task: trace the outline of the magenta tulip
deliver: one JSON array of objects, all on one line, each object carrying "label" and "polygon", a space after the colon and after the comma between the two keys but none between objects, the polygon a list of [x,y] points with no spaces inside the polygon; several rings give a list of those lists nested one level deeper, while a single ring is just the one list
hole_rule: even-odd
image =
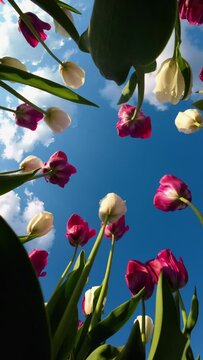
[{"label": "magenta tulip", "polygon": [[84,246],[89,240],[89,239],[96,235],[96,232],[94,228],[90,229],[88,223],[82,219],[79,215],[75,214],[73,214],[69,219],[67,223],[67,229],[66,236],[72,246],[79,246],[77,245]]},{"label": "magenta tulip", "polygon": [[120,217],[116,222],[109,224],[105,227],[105,231],[104,234],[107,238],[112,239],[112,235],[114,235],[114,239],[117,240],[118,240],[129,230],[129,226],[126,226],[125,223],[125,217],[124,215]]},{"label": "magenta tulip", "polygon": [[76,173],[77,172],[76,168],[72,165],[68,163],[68,159],[65,153],[61,151],[59,151],[54,153],[44,165],[42,169],[42,172],[46,174],[46,173],[51,172],[45,176],[46,181],[55,184],[59,185],[60,187],[64,187],[66,183],[70,180],[71,175]]},{"label": "magenta tulip", "polygon": [[48,263],[48,252],[44,250],[41,250],[33,249],[28,255],[31,262],[36,272],[37,277],[44,277],[46,274],[46,272],[42,270],[46,267],[46,266]]},{"label": "magenta tulip", "polygon": [[187,19],[188,22],[192,25],[199,25],[203,24],[203,1],[201,0],[180,0],[179,3],[179,13],[180,19]]},{"label": "magenta tulip", "polygon": [[144,115],[143,111],[139,111],[135,119],[132,119],[133,116],[136,108],[137,107],[126,104],[122,105],[118,113],[119,120],[116,125],[118,136],[123,137],[130,136],[134,138],[149,138],[151,134],[151,121],[150,117]]},{"label": "magenta tulip", "polygon": [[153,277],[151,273],[151,269],[149,269],[146,263],[143,263],[136,260],[129,260],[127,267],[125,278],[128,287],[132,295],[134,295],[138,293],[143,287],[145,287],[144,298],[146,299],[150,298],[153,292],[155,283]]},{"label": "magenta tulip", "polygon": [[203,66],[199,74],[199,78],[202,82],[203,81]]},{"label": "magenta tulip", "polygon": [[[51,25],[50,24],[39,19],[38,16],[31,12],[27,12],[23,15],[26,15],[38,34],[42,41],[45,41],[47,37],[46,32],[45,34],[44,30],[49,30],[51,29]],[[35,48],[38,44],[39,42],[38,40],[28,27],[20,17],[18,22],[19,30],[22,33],[26,40],[31,46]]]},{"label": "magenta tulip", "polygon": [[167,249],[166,249],[159,252],[156,258],[147,262],[148,268],[149,266],[152,270],[152,274],[154,278],[155,283],[157,283],[161,272],[166,276],[172,291],[175,291],[185,286],[188,280],[188,273],[183,262],[182,258],[180,257],[179,261],[176,259],[171,250]]},{"label": "magenta tulip", "polygon": [[79,329],[83,326],[84,322],[82,320],[78,320],[77,329],[77,330],[81,330]]},{"label": "magenta tulip", "polygon": [[191,193],[187,186],[183,181],[176,177],[172,175],[164,175],[160,180],[160,185],[154,197],[153,202],[155,207],[163,211],[169,211],[180,210],[186,208],[188,205],[180,199],[181,197],[189,201],[193,200],[192,199]]},{"label": "magenta tulip", "polygon": [[16,108],[16,114],[15,112],[16,119],[16,123],[17,125],[22,127],[27,128],[33,131],[36,130],[38,123],[43,117],[43,113],[40,112],[36,110],[29,105],[25,103],[23,103]]}]

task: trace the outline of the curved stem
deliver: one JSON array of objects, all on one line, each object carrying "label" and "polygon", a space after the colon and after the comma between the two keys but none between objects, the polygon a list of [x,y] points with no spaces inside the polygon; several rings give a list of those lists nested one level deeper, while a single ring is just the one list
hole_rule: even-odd
[{"label": "curved stem", "polygon": [[141,68],[137,68],[136,71],[137,76],[138,80],[138,102],[133,115],[131,119],[131,120],[135,120],[137,115],[140,110],[144,99],[145,83],[145,74]]},{"label": "curved stem", "polygon": [[141,338],[144,345],[145,345],[146,341],[145,328],[145,302],[143,296],[142,298],[142,321],[141,334]]},{"label": "curved stem", "polygon": [[194,204],[193,204],[188,200],[183,197],[178,198],[184,203],[188,205],[193,211],[199,220],[202,225],[203,225],[203,215],[201,213]]}]

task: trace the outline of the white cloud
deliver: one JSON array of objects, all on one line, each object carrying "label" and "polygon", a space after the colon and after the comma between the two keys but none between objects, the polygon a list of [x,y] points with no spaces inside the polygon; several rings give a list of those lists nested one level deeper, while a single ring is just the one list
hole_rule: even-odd
[{"label": "white cloud", "polygon": [[[39,199],[33,195],[34,194],[27,189],[25,190],[26,202],[26,207],[23,209],[19,195],[15,192],[11,191],[0,197],[0,214],[8,223],[16,233],[19,237],[27,234],[26,229],[28,223],[37,213],[41,211],[48,210],[44,208],[44,202]],[[55,230],[53,229],[46,235],[40,238],[35,239],[25,244],[25,248],[29,251],[35,248],[40,249],[49,250],[52,246],[54,238]]]}]

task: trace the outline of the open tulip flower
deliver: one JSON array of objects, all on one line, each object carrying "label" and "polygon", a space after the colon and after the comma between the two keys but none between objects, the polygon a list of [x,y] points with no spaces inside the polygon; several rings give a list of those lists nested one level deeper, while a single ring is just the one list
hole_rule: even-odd
[{"label": "open tulip flower", "polygon": [[48,252],[44,250],[33,249],[28,255],[31,262],[36,272],[36,274],[38,277],[42,277],[46,276],[46,272],[42,270],[46,267],[46,266],[48,263]]},{"label": "open tulip flower", "polygon": [[[29,19],[42,41],[45,41],[47,37],[46,32],[45,34],[44,30],[49,30],[51,29],[51,25],[50,24],[39,19],[38,16],[31,12],[27,12],[23,15],[26,15]],[[31,31],[21,18],[20,17],[18,23],[19,27],[19,31],[22,32],[23,35],[27,41],[31,46],[35,48],[37,46],[39,42],[38,40]]]},{"label": "open tulip flower", "polygon": [[135,118],[133,118],[134,115],[137,107],[126,104],[123,104],[119,110],[118,114],[119,120],[116,125],[117,131],[119,136],[122,137],[130,136],[134,138],[149,138],[151,134],[151,121],[150,117],[144,115],[143,111],[139,111]]},{"label": "open tulip flower", "polygon": [[95,229],[90,229],[88,223],[82,219],[79,215],[75,214],[73,214],[69,219],[67,223],[67,229],[66,236],[72,246],[84,246],[89,240],[89,239],[93,237],[96,233]]},{"label": "open tulip flower", "polygon": [[105,228],[104,234],[107,238],[112,239],[112,236],[114,236],[114,240],[118,240],[129,230],[129,226],[126,226],[125,223],[125,216],[123,215],[115,222],[107,225]]},{"label": "open tulip flower", "polygon": [[24,103],[24,104],[19,105],[16,109],[15,115],[16,119],[16,123],[17,125],[22,127],[27,128],[33,131],[36,130],[38,123],[43,117],[44,116],[43,113],[40,112],[33,108],[29,105]]},{"label": "open tulip flower", "polygon": [[192,25],[199,25],[203,24],[203,4],[202,0],[180,0],[179,3],[179,13],[180,19],[187,19],[188,22]]}]

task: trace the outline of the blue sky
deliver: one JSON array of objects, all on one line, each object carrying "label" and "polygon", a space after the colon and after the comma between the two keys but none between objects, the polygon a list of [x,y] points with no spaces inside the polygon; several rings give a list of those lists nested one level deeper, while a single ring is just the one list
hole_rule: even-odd
[{"label": "blue sky", "polygon": [[[60,135],[55,134],[41,122],[36,132],[17,128],[12,114],[0,111],[0,166],[2,170],[18,168],[19,161],[32,154],[46,161],[55,151],[62,150],[67,154],[70,163],[77,167],[77,174],[72,176],[70,181],[64,189],[40,179],[32,183],[28,183],[0,198],[0,212],[8,221],[18,234],[22,235],[30,218],[39,211],[44,209],[54,214],[54,230],[46,236],[29,243],[28,250],[38,247],[49,250],[49,263],[47,267],[47,276],[40,280],[45,299],[48,300],[73,251],[65,237],[67,219],[76,212],[98,231],[100,227],[100,221],[98,215],[99,202],[108,192],[115,192],[126,200],[127,209],[126,222],[131,229],[116,245],[108,294],[105,309],[105,314],[130,297],[130,293],[126,285],[124,277],[128,260],[134,259],[146,261],[156,256],[159,251],[169,247],[177,258],[182,257],[189,274],[189,280],[187,285],[181,292],[188,311],[195,285],[200,302],[200,316],[192,337],[192,346],[195,356],[198,352],[203,355],[203,346],[200,340],[203,329],[203,318],[201,304],[203,303],[202,278],[203,229],[191,209],[167,213],[157,210],[153,205],[153,198],[161,177],[166,174],[172,174],[180,178],[189,185],[195,205],[203,212],[203,189],[202,185],[203,169],[201,158],[202,140],[203,132],[186,135],[177,131],[174,121],[178,112],[193,108],[191,104],[194,99],[200,99],[200,95],[195,95],[195,91],[202,89],[202,84],[198,78],[198,74],[203,64],[203,26],[193,27],[182,20],[182,54],[192,67],[193,75],[193,93],[191,98],[176,105],[158,103],[152,92],[154,85],[155,73],[147,75],[145,99],[142,110],[151,117],[152,127],[152,136],[148,139],[118,138],[116,131],[117,113],[119,108],[116,104],[120,96],[121,89],[115,84],[102,78],[92,61],[89,54],[79,52],[72,41],[55,34],[52,20],[45,14],[31,3],[19,1],[24,11],[35,11],[42,18],[51,23],[53,29],[48,32],[47,44],[59,58],[76,62],[86,71],[86,83],[77,92],[81,95],[98,104],[99,108],[77,105],[50,95],[40,93],[30,88],[24,88],[18,84],[12,85],[29,99],[42,107],[58,106],[69,113],[72,119],[72,125]],[[1,6],[0,19],[1,38],[5,39],[0,48],[0,57],[13,56],[24,62],[30,71],[62,83],[56,62],[46,54],[40,44],[33,50],[19,33],[16,38],[17,19],[9,4]],[[101,283],[104,273],[110,244],[109,240],[104,238],[86,289]],[[74,15],[75,24],[80,34],[84,31],[88,23],[93,1],[72,2],[84,15]],[[125,343],[134,319],[127,324],[110,342],[119,346]],[[1,105],[13,107],[18,106],[18,101],[1,89],[0,97]],[[172,56],[173,37],[158,60],[158,66],[166,59]],[[146,302],[146,311],[154,319],[155,294]],[[85,248],[88,254],[95,239],[91,239]],[[129,103],[136,106],[136,93]],[[135,317],[140,314],[142,308],[138,308]]]}]

